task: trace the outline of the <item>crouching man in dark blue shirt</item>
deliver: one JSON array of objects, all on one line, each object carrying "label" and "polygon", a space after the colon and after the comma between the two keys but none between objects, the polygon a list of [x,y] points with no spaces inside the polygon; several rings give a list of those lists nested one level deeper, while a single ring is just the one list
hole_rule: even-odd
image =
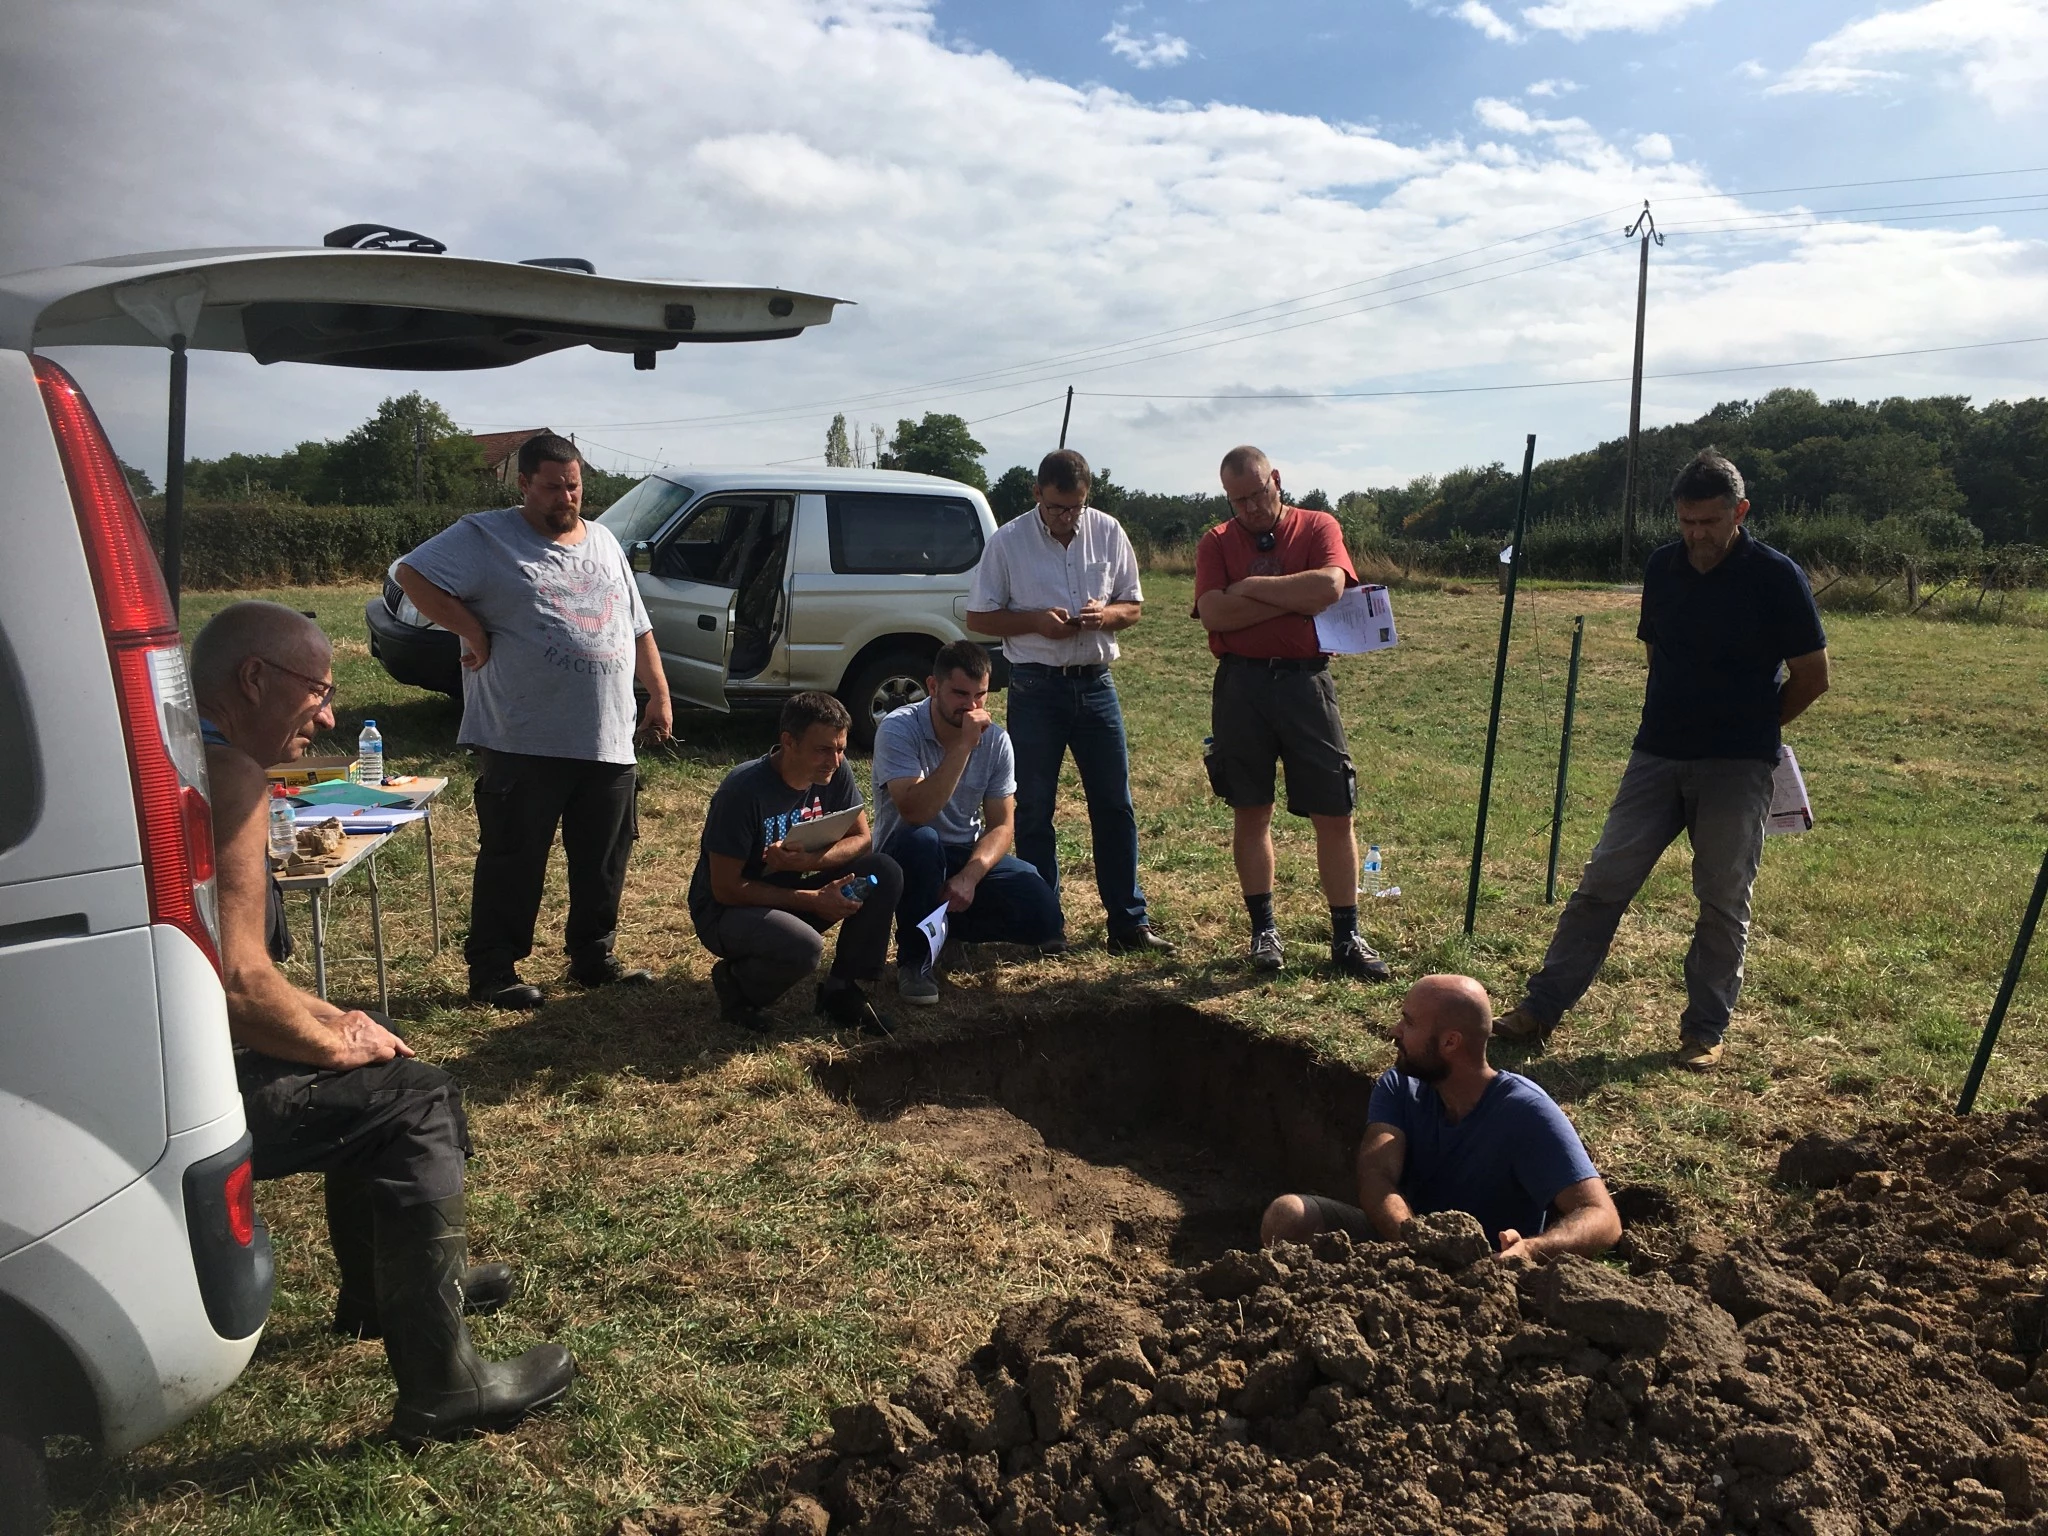
[{"label": "crouching man in dark blue shirt", "polygon": [[1478,1218],[1501,1258],[1545,1260],[1567,1253],[1597,1255],[1618,1240],[1622,1224],[1611,1197],[1570,1122],[1538,1085],[1514,1073],[1496,1071],[1486,1061],[1493,1016],[1486,991],[1469,977],[1433,974],[1409,988],[1393,1036],[1397,1064],[1375,1084],[1357,1162],[1359,1206],[1315,1195],[1283,1195],[1269,1206],[1262,1221],[1261,1243],[1300,1242],[1324,1230],[1342,1230],[1359,1239],[1395,1239],[1411,1217],[1455,1209]]},{"label": "crouching man in dark blue shirt", "polygon": [[1692,884],[1700,909],[1683,967],[1688,1000],[1679,1022],[1678,1066],[1704,1072],[1720,1063],[1730,1017],[1740,994],[1751,904],[1781,748],[1781,732],[1830,686],[1826,637],[1805,575],[1793,561],[1753,539],[1741,526],[1749,508],[1740,471],[1712,448],[1701,451],[1679,474],[1672,491],[1681,538],[1653,551],[1646,565],[1637,637],[1648,646],[1649,675],[1639,732],[1605,825],[1523,1002],[1500,1019],[1497,1032],[1504,1040],[1540,1044],[1592,984],[1626,909],[1668,846],[1684,831],[1693,849]]}]

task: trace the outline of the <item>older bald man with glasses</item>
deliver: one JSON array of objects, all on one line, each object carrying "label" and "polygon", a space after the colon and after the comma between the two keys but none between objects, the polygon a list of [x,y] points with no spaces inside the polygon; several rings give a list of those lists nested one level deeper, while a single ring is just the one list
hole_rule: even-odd
[{"label": "older bald man with glasses", "polygon": [[[1143,596],[1131,541],[1115,518],[1088,505],[1093,473],[1081,453],[1063,449],[1044,456],[1035,481],[1036,509],[997,530],[977,567],[965,622],[978,633],[1002,637],[1013,665],[1007,715],[1017,778],[1015,853],[1037,869],[1058,898],[1060,885],[1053,817],[1061,765],[1071,749],[1086,798],[1098,893],[1107,917],[1108,948],[1113,952],[1170,952],[1174,945],[1152,933],[1145,895],[1138,883],[1138,839],[1129,781],[1127,737],[1110,666],[1120,654],[1114,634],[1139,622]],[[1060,936],[1040,946],[1051,954],[1067,948],[1062,908]]]}]

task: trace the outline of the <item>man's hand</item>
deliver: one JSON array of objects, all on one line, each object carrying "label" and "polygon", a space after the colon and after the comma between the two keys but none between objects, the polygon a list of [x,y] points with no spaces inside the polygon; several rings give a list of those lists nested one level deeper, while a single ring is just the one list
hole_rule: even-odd
[{"label": "man's hand", "polygon": [[831,883],[808,893],[812,916],[829,925],[851,916],[860,909],[861,903],[848,899],[841,890],[841,883]]},{"label": "man's hand", "polygon": [[979,879],[964,870],[946,881],[941,889],[949,912],[964,912],[973,904]]},{"label": "man's hand", "polygon": [[474,671],[480,669],[489,661],[491,649],[487,632],[479,629],[474,636],[460,636],[461,650],[460,663],[463,668]]},{"label": "man's hand", "polygon": [[1077,628],[1099,630],[1103,627],[1106,604],[1101,598],[1090,598],[1079,613],[1074,616],[1073,623]]},{"label": "man's hand", "polygon": [[992,714],[985,708],[977,707],[963,712],[961,727],[961,743],[970,755],[978,746],[987,729],[994,723]]},{"label": "man's hand", "polygon": [[1054,607],[1041,611],[1038,615],[1037,633],[1047,638],[1054,639],[1065,638],[1078,624],[1065,608]]},{"label": "man's hand", "polygon": [[820,867],[820,856],[818,852],[788,847],[781,840],[763,847],[763,867],[766,871],[778,873],[802,873],[812,871]]},{"label": "man's hand", "polygon": [[335,1040],[328,1066],[339,1071],[386,1061],[396,1056],[413,1057],[416,1053],[401,1039],[368,1015],[358,1010],[350,1010],[334,1021]]},{"label": "man's hand", "polygon": [[650,694],[640,722],[637,738],[644,745],[659,745],[672,739],[673,715],[672,701],[665,693],[658,697]]},{"label": "man's hand", "polygon": [[1515,1261],[1530,1263],[1538,1262],[1541,1256],[1531,1241],[1513,1229],[1502,1229],[1497,1236],[1498,1247],[1496,1258],[1502,1262]]}]

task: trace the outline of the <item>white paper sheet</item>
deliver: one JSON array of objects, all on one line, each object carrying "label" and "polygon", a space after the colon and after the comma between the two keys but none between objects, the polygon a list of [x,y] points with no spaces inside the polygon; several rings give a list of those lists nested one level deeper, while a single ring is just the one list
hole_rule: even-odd
[{"label": "white paper sheet", "polygon": [[931,962],[936,963],[944,947],[948,933],[948,905],[942,901],[938,908],[919,922],[918,927],[928,940]]},{"label": "white paper sheet", "polygon": [[1395,646],[1398,641],[1389,593],[1383,585],[1370,584],[1349,587],[1338,602],[1315,617],[1318,642],[1322,649],[1333,654],[1361,654]]},{"label": "white paper sheet", "polygon": [[1781,746],[1781,754],[1773,776],[1771,805],[1766,827],[1766,835],[1805,833],[1812,828],[1813,816],[1805,783],[1796,759],[1789,745]]}]

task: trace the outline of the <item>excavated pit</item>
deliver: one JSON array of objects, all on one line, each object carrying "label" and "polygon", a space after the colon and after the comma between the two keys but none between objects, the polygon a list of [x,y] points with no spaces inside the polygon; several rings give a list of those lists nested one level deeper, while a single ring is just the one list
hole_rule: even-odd
[{"label": "excavated pit", "polygon": [[884,1043],[812,1067],[818,1085],[903,1141],[962,1162],[1035,1215],[1083,1236],[1104,1239],[1124,1257],[1187,1265],[1256,1243],[1260,1211],[1274,1195],[1292,1189],[1342,1194],[1353,1186],[1352,1157],[1364,1130],[1373,1075],[1319,1058],[1300,1044],[1260,1037],[1182,1004],[1034,1019],[1002,1034]]}]

